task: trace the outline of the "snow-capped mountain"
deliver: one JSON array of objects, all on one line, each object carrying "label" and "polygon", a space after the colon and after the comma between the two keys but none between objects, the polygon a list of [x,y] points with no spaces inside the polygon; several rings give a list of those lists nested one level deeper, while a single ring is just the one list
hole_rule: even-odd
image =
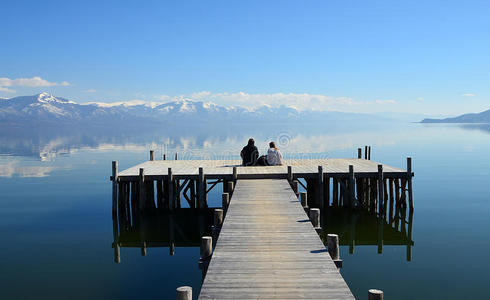
[{"label": "snow-capped mountain", "polygon": [[200,122],[205,122],[219,124],[224,121],[241,122],[255,121],[260,122],[289,122],[298,120],[342,122],[348,120],[373,118],[369,115],[321,111],[305,111],[301,112],[294,108],[287,106],[273,107],[267,105],[253,110],[235,106],[221,106],[211,102],[195,101],[184,99],[157,105],[136,102],[104,103],[88,103],[80,104],[70,100],[54,96],[47,93],[42,93],[32,96],[24,96],[7,99],[0,99],[0,122],[5,123],[28,125],[34,123],[42,123],[57,124],[61,123],[74,124],[109,124],[113,123],[133,125],[137,124],[160,123],[185,124]]}]

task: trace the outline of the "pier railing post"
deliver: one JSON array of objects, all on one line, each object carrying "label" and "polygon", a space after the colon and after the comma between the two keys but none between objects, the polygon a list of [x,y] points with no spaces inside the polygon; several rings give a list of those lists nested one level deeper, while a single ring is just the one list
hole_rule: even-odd
[{"label": "pier railing post", "polygon": [[289,183],[292,183],[293,177],[292,170],[292,166],[287,166],[287,179]]},{"label": "pier railing post", "polygon": [[165,160],[166,160],[166,154],[163,154],[162,159]]},{"label": "pier railing post", "polygon": [[225,212],[226,212],[227,209],[229,205],[230,200],[229,193],[222,193],[222,207]]},{"label": "pier railing post", "polygon": [[179,154],[175,153],[175,160],[178,160],[178,155]]},{"label": "pier railing post", "polygon": [[233,168],[233,180],[236,184],[237,178],[237,168],[235,165]]},{"label": "pier railing post", "polygon": [[292,188],[297,198],[299,195],[299,184],[297,180],[293,180],[291,186],[292,184]]},{"label": "pier railing post", "polygon": [[318,199],[317,200],[318,206],[319,204],[320,209],[324,210],[324,192],[323,168],[322,166],[318,166],[317,181],[318,185],[317,188],[317,192],[316,194]]},{"label": "pier railing post", "polygon": [[206,260],[210,258],[212,254],[212,237],[210,236],[203,236],[201,239],[201,260]]},{"label": "pier railing post", "polygon": [[214,226],[218,228],[221,228],[223,222],[224,214],[223,209],[216,208],[218,209],[214,209]]},{"label": "pier railing post", "polygon": [[113,183],[112,196],[112,211],[113,217],[117,216],[117,201],[118,197],[117,193],[118,175],[118,162],[116,161],[112,161],[112,179]]},{"label": "pier railing post", "polygon": [[384,299],[384,295],[383,291],[375,289],[370,289],[368,292],[368,300],[382,300]]},{"label": "pier railing post", "polygon": [[414,206],[413,201],[412,182],[412,161],[411,157],[407,157],[407,173],[408,179],[407,177],[408,183],[408,187],[409,205],[410,209],[413,209]]},{"label": "pier railing post", "polygon": [[336,234],[328,234],[327,237],[327,245],[328,251],[332,259],[338,268],[342,268],[342,261],[340,258],[339,242],[338,235]]},{"label": "pier railing post", "polygon": [[368,160],[371,160],[371,146],[368,146]]},{"label": "pier railing post", "polygon": [[367,161],[368,157],[368,146],[365,146],[364,159],[366,159]]},{"label": "pier railing post", "polygon": [[150,150],[150,161],[154,161],[154,150]]},{"label": "pier railing post", "polygon": [[199,208],[204,208],[205,206],[205,200],[206,190],[205,177],[204,172],[202,167],[199,167],[198,187],[198,204]]},{"label": "pier railing post", "polygon": [[349,206],[351,206],[351,207],[355,205],[355,180],[354,169],[353,165],[349,165],[349,174],[348,183],[349,201]]},{"label": "pier railing post", "polygon": [[305,192],[301,192],[300,194],[300,198],[301,204],[305,211],[308,212],[307,195],[307,193]]},{"label": "pier railing post", "polygon": [[384,189],[383,185],[384,179],[383,169],[383,165],[379,164],[378,167],[378,195],[379,209],[379,213],[382,215],[384,215]]},{"label": "pier railing post", "polygon": [[142,211],[145,207],[146,203],[146,198],[145,179],[144,168],[140,168],[139,171],[139,197],[138,201],[139,205],[139,210]]},{"label": "pier railing post", "polygon": [[179,300],[192,300],[192,287],[188,286],[181,286],[176,289],[176,299]]},{"label": "pier railing post", "polygon": [[234,182],[232,181],[228,181],[227,184],[227,190],[230,196],[231,198],[234,190]]},{"label": "pier railing post", "polygon": [[314,228],[317,232],[318,234],[321,230],[320,221],[320,209],[316,208],[312,208],[309,210],[309,214],[310,220]]},{"label": "pier railing post", "polygon": [[172,168],[168,168],[168,174],[167,178],[168,184],[168,202],[169,210],[173,210],[175,202],[174,190],[174,180],[172,170]]},{"label": "pier railing post", "polygon": [[362,159],[362,148],[358,148],[358,159]]}]

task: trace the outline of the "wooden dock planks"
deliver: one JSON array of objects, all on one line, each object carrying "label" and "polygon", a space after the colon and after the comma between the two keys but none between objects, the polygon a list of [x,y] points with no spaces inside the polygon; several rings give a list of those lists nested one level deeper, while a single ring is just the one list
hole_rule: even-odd
[{"label": "wooden dock planks", "polygon": [[200,293],[199,299],[355,299],[337,269],[287,181],[283,179],[267,179],[251,180],[238,180]]}]

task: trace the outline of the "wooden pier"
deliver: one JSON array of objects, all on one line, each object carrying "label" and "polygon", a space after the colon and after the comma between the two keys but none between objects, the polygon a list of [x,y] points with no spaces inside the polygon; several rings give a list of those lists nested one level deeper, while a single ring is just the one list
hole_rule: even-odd
[{"label": "wooden pier", "polygon": [[354,298],[300,204],[288,181],[284,179],[265,179],[261,180],[238,180],[214,251],[207,272],[200,294],[198,299],[303,299],[354,299]]},{"label": "wooden pier", "polygon": [[[362,148],[358,149],[357,158],[339,159],[287,159],[282,166],[242,167],[239,160],[177,160],[177,154],[174,160],[154,160],[154,151],[150,151],[150,160],[118,173],[118,163],[114,161],[111,179],[113,183],[113,208],[115,261],[120,262],[119,246],[141,247],[144,255],[148,246],[162,246],[166,243],[151,244],[146,234],[148,225],[145,220],[149,212],[171,212],[187,207],[191,210],[208,210],[207,194],[218,185],[223,186],[223,209],[226,214],[221,231],[217,227],[212,230],[214,236],[220,233],[214,253],[209,249],[202,250],[213,255],[209,267],[203,267],[204,284],[199,298],[299,298],[354,299],[337,268],[342,262],[329,246],[328,253],[318,233],[320,229],[320,211],[340,209],[354,209],[368,212],[378,216],[377,236],[378,252],[382,252],[384,227],[391,231],[393,227],[398,231],[399,215],[410,207],[408,232],[402,232],[403,236],[407,235],[407,260],[411,260],[411,228],[413,208],[412,180],[413,176],[411,158],[407,158],[406,170],[370,160],[370,146],[362,159]],[[136,230],[140,233],[135,244],[125,243],[121,233]],[[349,242],[350,253],[354,251],[355,231],[350,233]],[[174,231],[169,227],[171,254],[174,247]],[[210,237],[203,237],[202,243],[211,246]],[[332,236],[332,243],[339,245],[338,236]],[[301,205],[298,199],[301,189],[307,192],[301,192]],[[404,214],[401,229],[405,231]],[[305,211],[310,211],[311,223]]]}]

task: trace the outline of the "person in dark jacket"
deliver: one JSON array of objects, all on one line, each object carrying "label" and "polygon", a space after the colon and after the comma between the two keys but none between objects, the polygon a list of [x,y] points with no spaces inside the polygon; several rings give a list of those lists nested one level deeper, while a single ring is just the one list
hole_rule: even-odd
[{"label": "person in dark jacket", "polygon": [[241,152],[242,164],[244,166],[253,166],[256,164],[259,154],[257,147],[254,144],[255,142],[253,138],[250,138],[247,145],[243,148]]}]

